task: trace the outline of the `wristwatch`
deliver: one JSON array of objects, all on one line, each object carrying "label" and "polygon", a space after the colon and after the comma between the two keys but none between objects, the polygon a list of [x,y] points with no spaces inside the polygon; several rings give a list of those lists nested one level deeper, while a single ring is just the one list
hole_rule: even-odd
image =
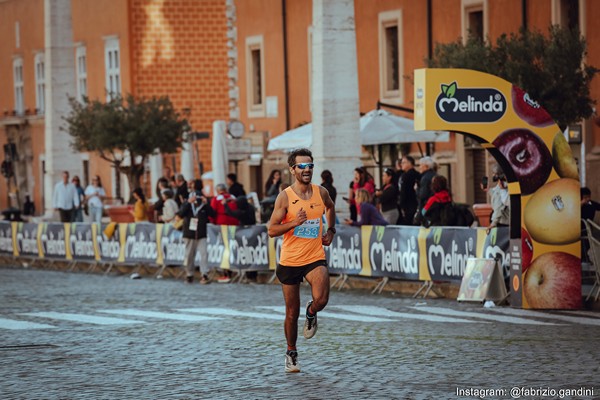
[{"label": "wristwatch", "polygon": [[327,230],[328,233],[330,231],[334,234],[336,234],[336,229],[333,227],[329,227]]}]

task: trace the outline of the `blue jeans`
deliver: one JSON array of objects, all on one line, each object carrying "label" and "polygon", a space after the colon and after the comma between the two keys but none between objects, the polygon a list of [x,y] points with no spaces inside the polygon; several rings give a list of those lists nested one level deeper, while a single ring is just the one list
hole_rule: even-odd
[{"label": "blue jeans", "polygon": [[103,208],[101,207],[93,206],[89,206],[89,212],[90,222],[95,223],[101,224],[102,217],[103,213]]}]

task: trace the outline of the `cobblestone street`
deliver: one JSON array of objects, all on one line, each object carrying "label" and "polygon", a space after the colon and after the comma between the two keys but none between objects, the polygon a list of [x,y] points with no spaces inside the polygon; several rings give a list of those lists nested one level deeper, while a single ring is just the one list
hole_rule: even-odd
[{"label": "cobblestone street", "polygon": [[[2,399],[390,399],[433,399],[462,398],[460,390],[472,388],[506,390],[489,398],[511,398],[511,387],[562,389],[594,388],[594,395],[568,396],[564,398],[598,398],[600,394],[598,357],[600,316],[597,312],[538,312],[500,307],[485,309],[479,304],[464,304],[448,300],[398,298],[391,294],[372,295],[364,291],[332,291],[329,305],[319,316],[319,331],[313,340],[298,339],[301,374],[284,373],[283,301],[279,285],[239,284],[184,285],[180,280],[146,278],[134,281],[125,276],[105,276],[80,273],[3,268],[0,272],[2,310],[0,315],[1,367],[0,395]],[[309,299],[308,287],[302,287],[302,303]]]}]

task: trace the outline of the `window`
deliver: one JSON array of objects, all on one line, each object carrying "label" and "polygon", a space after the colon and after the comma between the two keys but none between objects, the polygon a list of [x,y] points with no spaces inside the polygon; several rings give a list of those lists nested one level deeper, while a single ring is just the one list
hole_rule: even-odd
[{"label": "window", "polygon": [[380,71],[380,98],[384,100],[399,103],[403,102],[404,85],[402,80],[403,72],[403,62],[402,55],[403,51],[402,28],[402,14],[401,10],[390,11],[379,13],[379,49]]},{"label": "window", "polygon": [[15,48],[18,49],[20,48],[20,23],[21,22],[17,21],[15,23]]},{"label": "window", "polygon": [[14,106],[14,110],[17,115],[23,115],[24,111],[24,93],[23,70],[23,61],[21,58],[13,59],[13,69],[14,91],[15,101]]},{"label": "window", "polygon": [[34,63],[35,67],[36,100],[36,114],[44,114],[45,110],[45,72],[44,53],[39,53],[35,55]]},{"label": "window", "polygon": [[76,49],[76,74],[77,78],[76,80],[77,98],[83,101],[83,97],[87,95],[87,71],[86,46],[78,46]]},{"label": "window", "polygon": [[552,23],[568,29],[577,29],[581,30],[580,25],[580,15],[584,5],[581,0],[552,0]]},{"label": "window", "polygon": [[106,81],[107,101],[109,101],[121,93],[120,68],[120,59],[119,42],[117,38],[110,38],[105,40],[105,57]]},{"label": "window", "polygon": [[256,36],[246,38],[246,58],[247,80],[247,91],[248,113],[249,117],[265,117],[265,91],[263,49],[263,40],[262,36]]},{"label": "window", "polygon": [[473,37],[477,38],[484,42],[488,32],[486,14],[487,16],[487,0],[462,0],[462,36],[465,43],[468,37]]}]

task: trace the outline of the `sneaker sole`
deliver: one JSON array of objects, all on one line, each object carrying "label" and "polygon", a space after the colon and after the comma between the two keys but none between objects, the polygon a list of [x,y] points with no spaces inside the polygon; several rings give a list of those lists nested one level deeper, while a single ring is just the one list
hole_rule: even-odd
[{"label": "sneaker sole", "polygon": [[301,372],[300,369],[296,369],[292,370],[286,368],[285,371],[287,373],[297,373]]}]

